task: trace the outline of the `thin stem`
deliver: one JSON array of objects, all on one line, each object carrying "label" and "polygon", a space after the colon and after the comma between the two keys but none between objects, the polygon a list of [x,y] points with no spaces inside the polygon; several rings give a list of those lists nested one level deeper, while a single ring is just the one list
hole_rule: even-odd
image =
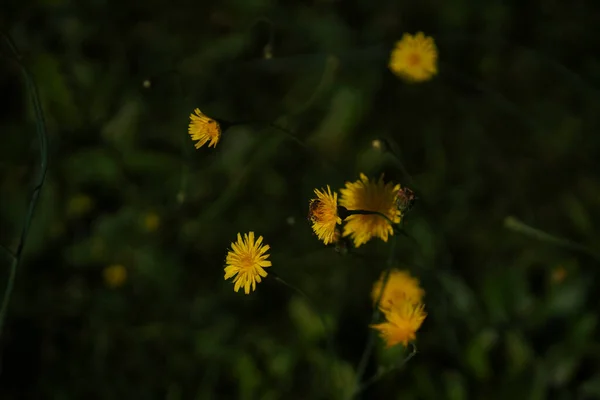
[{"label": "thin stem", "polygon": [[47,136],[46,125],[37,87],[33,78],[29,71],[21,61],[21,57],[14,43],[6,33],[0,31],[0,33],[5,40],[13,54],[13,58],[19,65],[25,78],[26,83],[31,99],[33,105],[36,118],[36,130],[40,146],[40,172],[31,196],[17,248],[13,256],[13,260],[11,264],[7,286],[4,293],[0,310],[0,336],[1,336],[8,307],[13,289],[17,271],[22,258],[22,254],[38,199],[42,188],[44,184],[47,170],[48,159]]},{"label": "thin stem", "polygon": [[[335,355],[334,346],[331,332],[328,328],[325,319],[322,314],[314,304],[308,295],[303,291],[297,287],[289,283],[283,279],[273,272],[269,272],[274,278],[274,279],[298,294],[307,302],[312,309],[316,311],[322,324],[326,334],[329,356],[330,370],[333,377],[337,378],[337,374],[333,374],[333,370]],[[340,382],[338,379],[334,379],[334,387],[337,388]]]},{"label": "thin stem", "polygon": [[400,152],[396,143],[392,138],[391,135],[387,135],[379,139],[384,143],[384,151],[392,156],[394,162],[400,171],[408,181],[410,185],[413,185],[413,179],[404,166],[401,160]]},{"label": "thin stem", "polygon": [[[379,308],[381,300],[390,276],[395,257],[396,236],[392,236],[391,239],[389,257],[387,261],[387,268],[383,280],[382,288],[375,304],[375,308],[372,315],[370,324],[374,324],[380,317],[381,312],[380,312]],[[355,387],[359,388],[363,376],[366,370],[367,364],[373,350],[375,342],[375,331],[370,328],[367,344],[364,350],[357,368]]]},{"label": "thin stem", "polygon": [[531,227],[515,217],[509,216],[504,221],[505,228],[512,230],[541,241],[546,242],[586,254],[600,263],[600,255],[585,246],[568,239],[558,237],[538,229]]},{"label": "thin stem", "polygon": [[236,122],[218,121],[223,125],[228,127],[244,125],[265,127],[274,129],[285,136],[286,138],[291,140],[300,146],[304,150],[316,159],[335,172],[340,169],[338,168],[326,159],[321,156],[317,151],[309,146],[301,140],[290,130],[270,121],[246,121]]},{"label": "thin stem", "polygon": [[346,211],[348,216],[353,215],[377,215],[385,219],[394,227],[397,224],[391,220],[388,216],[382,213],[377,211],[361,210],[347,210],[346,208]]},{"label": "thin stem", "polygon": [[370,378],[364,382],[361,386],[357,388],[353,394],[353,398],[362,392],[382,378],[392,372],[402,367],[411,359],[416,355],[417,351],[416,345],[414,343],[410,343],[411,347],[411,352],[400,362],[392,366],[387,368],[383,368],[380,370]]},{"label": "thin stem", "polygon": [[0,248],[12,259],[16,257],[16,256],[10,249],[3,245],[0,245]]}]

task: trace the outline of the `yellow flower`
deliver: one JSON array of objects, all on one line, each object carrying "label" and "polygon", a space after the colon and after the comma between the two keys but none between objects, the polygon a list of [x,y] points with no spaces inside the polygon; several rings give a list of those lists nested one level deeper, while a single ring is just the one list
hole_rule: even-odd
[{"label": "yellow flower", "polygon": [[154,232],[159,228],[160,224],[160,218],[156,213],[152,212],[149,212],[144,218],[144,225],[147,231],[150,232]]},{"label": "yellow flower", "polygon": [[332,193],[328,184],[326,193],[325,190],[314,189],[314,191],[318,198],[310,200],[309,209],[309,218],[312,222],[312,229],[319,239],[323,241],[325,245],[335,242],[336,224],[341,224],[342,220],[337,213],[337,193]]},{"label": "yellow flower", "polygon": [[405,33],[400,41],[397,42],[394,50],[392,51],[389,63],[389,67],[391,71],[400,77],[413,82],[420,82],[428,80],[437,74],[437,49],[432,37],[426,37],[422,32],[418,32],[415,36]]},{"label": "yellow flower", "polygon": [[103,277],[106,285],[112,288],[117,288],[123,285],[127,278],[127,271],[123,265],[119,264],[115,264],[107,267],[103,270]]},{"label": "yellow flower", "polygon": [[417,331],[426,317],[423,304],[416,304],[406,301],[389,309],[381,309],[386,318],[386,322],[369,326],[379,331],[381,336],[385,341],[388,348],[400,343],[407,347],[409,341],[415,340]]},{"label": "yellow flower", "polygon": [[208,147],[216,147],[221,135],[221,129],[219,123],[203,114],[197,107],[191,115],[190,113],[190,123],[188,128],[188,132],[193,140],[197,141],[195,148],[197,149],[203,146],[209,141]]},{"label": "yellow flower", "polygon": [[74,217],[81,216],[89,212],[92,208],[94,204],[92,199],[88,195],[82,194],[78,194],[71,198],[68,203],[67,210],[67,214]]},{"label": "yellow flower", "polygon": [[[397,193],[400,188],[400,184],[384,183],[382,174],[379,181],[371,181],[361,172],[359,181],[353,182],[347,182],[346,187],[341,189],[340,205],[345,207],[349,210],[356,210],[373,211],[378,212],[386,216],[395,223],[399,223],[401,218],[401,213],[398,209],[396,203]],[[393,228],[389,221],[380,215],[351,215],[345,219],[343,236],[351,236],[356,247],[368,242],[373,237],[379,237],[386,243],[388,239],[388,235],[393,235]]]},{"label": "yellow flower", "polygon": [[[424,295],[424,291],[419,285],[418,279],[414,278],[406,271],[401,271],[397,269],[393,269],[390,273],[387,283],[381,297],[380,308],[388,309],[403,302],[407,301],[411,303],[420,303]],[[371,295],[374,305],[380,296],[386,272],[384,271],[378,281],[374,283]]]},{"label": "yellow flower", "polygon": [[551,274],[551,278],[552,282],[557,284],[563,282],[567,276],[567,272],[566,268],[562,265],[559,265],[553,269]]},{"label": "yellow flower", "polygon": [[267,273],[264,268],[272,266],[271,261],[266,260],[269,256],[267,252],[271,246],[262,244],[263,237],[259,236],[255,243],[254,231],[244,235],[243,241],[240,232],[237,236],[237,242],[232,243],[232,250],[228,252],[226,259],[225,275],[223,279],[228,279],[235,276],[233,280],[235,285],[233,289],[237,292],[243,284],[246,295],[250,293],[250,287],[254,291],[256,287],[256,283],[261,281],[261,277],[266,277]]}]

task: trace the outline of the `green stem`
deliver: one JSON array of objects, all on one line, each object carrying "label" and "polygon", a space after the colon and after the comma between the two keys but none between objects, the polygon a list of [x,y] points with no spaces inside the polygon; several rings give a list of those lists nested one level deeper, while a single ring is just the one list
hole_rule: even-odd
[{"label": "green stem", "polygon": [[338,385],[342,382],[338,379],[337,374],[333,374],[334,366],[335,354],[333,341],[332,334],[328,328],[325,319],[322,314],[315,305],[307,294],[303,291],[297,287],[289,283],[283,279],[273,272],[269,274],[273,276],[275,280],[287,287],[301,296],[318,315],[324,330],[326,334],[327,344],[329,355],[329,359],[330,369],[334,383],[334,388],[338,389]]},{"label": "green stem", "polygon": [[395,227],[396,223],[391,220],[388,216],[382,213],[377,211],[359,210],[347,210],[347,209],[343,212],[347,212],[347,216],[354,215],[377,215],[385,219],[394,227]]},{"label": "green stem", "polygon": [[353,398],[359,394],[388,374],[402,367],[411,359],[416,355],[417,351],[416,345],[413,343],[411,343],[411,352],[400,362],[390,367],[386,368],[380,370],[356,389],[352,396]]},{"label": "green stem", "polygon": [[390,135],[386,135],[378,139],[383,142],[383,151],[391,155],[394,163],[405,178],[406,178],[410,185],[413,185],[413,180],[411,175],[409,174],[401,160],[400,151],[396,143]]},{"label": "green stem", "polygon": [[541,230],[531,227],[515,217],[511,216],[505,218],[504,223],[505,228],[512,230],[531,237],[541,241],[546,242],[586,254],[600,263],[600,255],[585,246],[570,240],[551,235]]},{"label": "green stem", "polygon": [[15,45],[9,36],[0,30],[0,33],[5,40],[13,54],[13,57],[20,67],[25,78],[26,83],[33,105],[36,118],[36,130],[40,146],[40,172],[36,183],[30,198],[29,204],[22,229],[17,249],[13,255],[13,260],[11,264],[7,286],[4,293],[0,310],[0,336],[1,336],[8,307],[14,286],[17,271],[20,264],[24,247],[26,241],[33,216],[43,184],[44,185],[48,161],[47,134],[44,116],[37,87],[33,78],[29,71],[21,61],[21,57]]},{"label": "green stem", "polygon": [[[384,292],[390,276],[395,257],[396,236],[392,236],[391,239],[389,257],[387,263],[387,268],[384,275],[382,287],[376,302],[374,311],[373,311],[370,324],[376,323],[379,318],[381,313],[379,307]],[[367,344],[364,350],[357,368],[357,372],[355,386],[356,390],[360,387],[363,376],[366,370],[367,364],[373,350],[375,342],[375,331],[369,327],[369,335]]]}]

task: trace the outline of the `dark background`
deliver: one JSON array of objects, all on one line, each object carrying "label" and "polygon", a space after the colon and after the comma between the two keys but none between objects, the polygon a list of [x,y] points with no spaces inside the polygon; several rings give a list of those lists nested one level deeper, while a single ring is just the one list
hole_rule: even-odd
[{"label": "dark background", "polygon": [[[363,172],[375,178],[384,171],[386,178],[411,187],[421,197],[403,224],[412,239],[400,236],[396,266],[410,270],[423,283],[428,316],[417,336],[418,354],[402,369],[379,381],[364,393],[364,398],[407,399],[586,399],[600,396],[600,350],[597,285],[599,262],[582,253],[534,239],[505,227],[504,220],[511,215],[530,225],[594,249],[599,248],[600,186],[600,6],[593,1],[319,1],[230,0],[219,2],[180,1],[50,0],[4,0],[0,8],[0,27],[12,36],[39,87],[48,129],[49,169],[24,252],[2,337],[0,399],[273,399],[342,398],[352,391],[358,361],[366,342],[371,312],[370,287],[385,267],[389,245],[375,239],[346,257],[325,247],[313,235],[305,214],[314,188],[328,185],[337,190]],[[39,167],[39,143],[35,134],[36,120],[20,69],[3,43],[0,71],[0,244],[14,251]],[[233,283],[223,280],[224,255],[237,233],[253,230],[271,246],[272,270],[307,293],[317,308],[269,278],[250,295],[233,292]],[[439,49],[439,75],[424,84],[406,84],[386,69],[390,50],[404,32],[432,35]],[[229,120],[276,122],[292,130],[304,146],[271,129],[245,125],[226,130],[217,148],[195,150],[187,132],[188,116],[196,106],[211,117]],[[332,325],[337,354],[332,366],[342,378],[341,388],[323,380],[332,371],[318,312]],[[387,135],[397,144],[408,175],[399,172],[386,153],[373,148],[372,140]],[[402,358],[402,349],[385,351],[379,342],[366,374]],[[110,265],[121,265],[128,274],[124,284],[111,286],[102,273]],[[11,258],[0,252],[0,284],[6,285]],[[263,57],[268,44],[273,58]]]}]

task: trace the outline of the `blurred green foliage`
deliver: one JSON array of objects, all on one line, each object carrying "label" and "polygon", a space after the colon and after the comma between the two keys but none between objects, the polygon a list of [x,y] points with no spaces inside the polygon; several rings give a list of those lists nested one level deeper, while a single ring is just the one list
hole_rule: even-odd
[{"label": "blurred green foliage", "polygon": [[[592,49],[599,48],[598,5],[591,1],[476,2],[312,1],[139,2],[48,0],[5,0],[0,7],[0,28],[11,34],[39,87],[49,133],[49,170],[32,225],[2,336],[0,399],[138,398],[143,399],[337,399],[352,393],[357,365],[366,342],[371,311],[370,288],[385,266],[388,245],[376,240],[345,256],[321,245],[312,233],[305,213],[314,188],[329,185],[336,189],[362,172],[411,186],[420,199],[403,224],[410,237],[399,237],[397,266],[419,277],[426,292],[427,318],[418,335],[416,357],[363,392],[364,398],[481,399],[586,399],[600,396],[600,343],[597,292],[599,263],[584,253],[504,228],[508,216],[592,250],[600,248],[600,235],[594,222],[600,220],[600,59]],[[6,100],[0,111],[0,244],[14,251],[40,162],[34,114],[19,67],[2,46],[0,86]],[[250,296],[234,292],[231,282],[223,280],[224,255],[237,233],[252,230],[263,236],[271,248],[273,270],[308,294],[318,309],[269,278]],[[387,70],[388,52],[404,32],[432,34],[440,50],[440,75],[430,82],[409,86]],[[196,106],[210,116],[231,121],[270,121],[291,129],[304,146],[273,129],[243,124],[225,131],[217,148],[195,150],[186,130],[189,115]],[[367,377],[403,358],[403,349],[385,350],[379,345],[368,366]],[[397,144],[407,175],[371,141],[386,136]],[[104,281],[107,266],[124,266],[126,279],[121,286]],[[0,282],[5,287],[11,259],[2,252]],[[326,344],[327,334],[333,335],[337,354],[332,366]],[[328,327],[324,328],[317,313],[323,313]]]}]

